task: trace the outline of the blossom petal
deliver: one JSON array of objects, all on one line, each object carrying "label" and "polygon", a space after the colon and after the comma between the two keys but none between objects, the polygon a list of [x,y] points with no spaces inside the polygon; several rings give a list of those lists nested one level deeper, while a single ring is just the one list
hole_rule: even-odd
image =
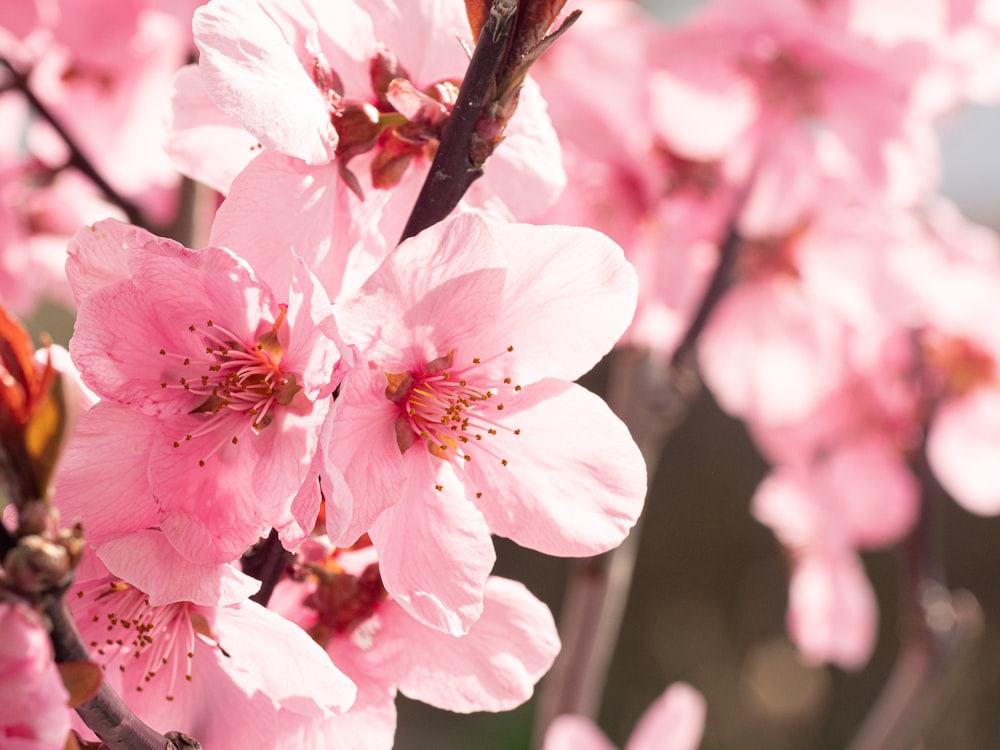
[{"label": "blossom petal", "polygon": [[97,550],[97,555],[113,575],[140,589],[148,595],[150,605],[155,607],[176,602],[187,602],[207,606],[221,606],[238,603],[248,598],[260,588],[260,581],[244,574],[231,565],[198,565],[183,558],[160,531],[149,529],[102,544]]},{"label": "blossom petal", "polygon": [[538,600],[520,583],[502,578],[492,577],[487,580],[483,613],[461,639],[432,629],[407,627],[405,632],[393,634],[388,618],[379,637],[406,638],[406,658],[409,667],[399,684],[399,690],[409,697],[443,709],[460,712],[510,710],[530,698],[536,681],[550,668],[560,646],[554,622],[548,608]]},{"label": "blossom petal", "polygon": [[54,501],[64,521],[82,520],[88,543],[95,544],[158,525],[156,509],[148,478],[148,460],[156,424],[155,419],[110,403],[100,402],[81,416],[72,438],[62,453],[55,480]]},{"label": "blossom petal", "polygon": [[700,743],[705,723],[706,703],[702,694],[686,683],[676,683],[668,688],[644,713],[634,730],[625,750],[696,750]]},{"label": "blossom petal", "polygon": [[351,494],[345,501],[352,517],[346,527],[334,528],[328,515],[328,530],[334,542],[340,546],[349,546],[370,528],[379,514],[399,498],[406,483],[405,464],[395,437],[394,423],[399,414],[399,407],[385,397],[386,375],[365,369],[351,370],[341,383],[339,396],[335,403],[336,415],[324,430],[323,445],[333,465],[338,467]]},{"label": "blossom petal", "polygon": [[[279,615],[249,601],[237,607],[220,608],[215,611],[213,633],[230,657],[224,661],[225,667],[248,693],[258,689],[285,708],[307,716],[323,716],[348,709],[355,699],[356,689],[353,683],[335,667],[321,647],[299,627]],[[275,648],[273,644],[281,644],[281,648]]]},{"label": "blossom petal", "polygon": [[567,715],[558,716],[550,725],[545,736],[543,750],[616,750],[615,747],[592,721],[582,716],[572,715]]},{"label": "blossom petal", "polygon": [[281,10],[268,1],[217,0],[196,10],[193,25],[195,39],[201,53],[199,63],[206,90],[219,109],[240,123],[265,146],[313,164],[323,164],[334,159],[338,139],[331,122],[328,102],[312,79],[303,62],[318,53],[317,24],[300,2],[287,3]]},{"label": "blossom petal", "polygon": [[404,242],[388,256],[362,287],[357,296],[337,307],[336,315],[344,341],[359,347],[367,357],[393,372],[401,372],[443,355],[462,342],[478,340],[479,331],[489,328],[501,309],[506,263],[490,229],[483,219],[473,214],[462,214],[434,225]]},{"label": "blossom petal", "polygon": [[517,543],[548,554],[571,556],[593,555],[620,544],[642,510],[646,487],[645,462],[626,428],[601,399],[580,386],[549,378],[527,386],[514,398],[505,403],[502,428],[482,442],[497,459],[475,454],[465,467],[470,487],[483,495],[475,500],[493,532],[511,539]]},{"label": "blossom petal", "polygon": [[634,269],[625,259],[622,249],[602,233],[581,227],[534,226],[519,224],[496,225],[490,229],[506,253],[508,270],[504,292],[504,306],[493,330],[500,332],[515,346],[516,378],[529,382],[547,376],[573,381],[588,371],[616,343],[631,321],[635,311],[638,283]]},{"label": "blossom petal", "polygon": [[[311,466],[329,403],[325,400],[314,405],[311,413],[295,414],[286,409],[275,413],[274,421],[255,436],[249,428],[235,445],[223,424],[215,433],[187,441],[183,435],[194,433],[203,423],[199,414],[176,418],[157,429],[149,466],[150,482],[156,495],[161,527],[178,550],[192,561],[205,563],[230,561],[238,557],[273,526],[287,523],[288,508],[299,492]],[[301,526],[310,526],[309,520],[301,519]]]},{"label": "blossom petal", "polygon": [[371,528],[370,535],[378,554],[383,584],[393,598],[416,619],[431,627],[456,636],[464,634],[482,613],[485,582],[495,560],[495,552],[483,516],[466,500],[456,477],[448,476],[447,465],[435,475],[430,472],[429,460],[413,463],[414,468],[409,481],[429,488],[437,482],[443,489],[429,497],[427,492],[409,493],[383,513]]},{"label": "blossom petal", "polygon": [[181,173],[206,185],[223,194],[228,193],[235,177],[260,153],[261,147],[257,138],[246,131],[238,122],[219,110],[209,97],[197,65],[192,64],[179,69],[172,82],[171,111],[165,148],[173,164]]},{"label": "blossom petal", "polygon": [[928,459],[936,477],[957,502],[971,512],[983,515],[1000,514],[1000,463],[997,459],[1000,449],[1000,391],[990,388],[981,388],[960,398],[949,400],[940,406],[933,419],[927,442]]}]

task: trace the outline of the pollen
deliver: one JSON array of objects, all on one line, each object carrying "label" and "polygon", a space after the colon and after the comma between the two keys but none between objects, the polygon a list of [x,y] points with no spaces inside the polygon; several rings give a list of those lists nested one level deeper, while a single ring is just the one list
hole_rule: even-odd
[{"label": "pollen", "polygon": [[[189,352],[173,353],[159,349],[168,362],[160,388],[181,390],[191,395],[190,415],[201,415],[201,424],[183,439],[198,438],[203,449],[194,457],[202,468],[213,455],[228,445],[236,445],[249,429],[254,435],[271,424],[278,409],[290,403],[300,390],[296,376],[282,369],[283,348],[278,335],[288,308],[282,304],[280,313],[270,329],[256,335],[256,340],[248,341],[210,319],[202,325],[191,324],[186,328],[192,335]],[[170,441],[174,448],[179,448],[181,440]]]},{"label": "pollen", "polygon": [[386,398],[399,405],[400,412],[394,427],[400,453],[409,450],[415,442],[422,441],[432,457],[459,465],[471,462],[476,452],[484,453],[506,466],[508,461],[503,455],[503,441],[489,439],[506,434],[520,435],[520,428],[509,424],[497,413],[505,410],[509,401],[520,389],[509,373],[506,358],[514,347],[508,347],[493,356],[479,356],[463,360],[472,364],[461,365],[454,349],[409,372],[386,373]]}]

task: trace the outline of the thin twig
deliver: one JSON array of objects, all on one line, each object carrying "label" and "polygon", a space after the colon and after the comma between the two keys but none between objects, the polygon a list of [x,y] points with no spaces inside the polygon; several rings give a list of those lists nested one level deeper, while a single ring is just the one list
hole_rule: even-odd
[{"label": "thin twig", "polygon": [[89,178],[105,195],[107,199],[122,209],[130,223],[152,229],[153,228],[142,210],[133,202],[125,197],[108,183],[78,146],[73,138],[59,121],[35,95],[29,85],[28,75],[16,70],[7,59],[0,57],[0,65],[8,70],[12,78],[10,86],[20,91],[28,101],[33,110],[51,126],[65,143],[70,152],[70,158],[65,166],[75,168]]},{"label": "thin twig", "polygon": [[917,745],[946,694],[950,679],[983,632],[982,612],[975,598],[968,592],[950,593],[945,584],[938,509],[926,490],[933,482],[925,453],[925,446],[921,446],[914,461],[914,469],[923,489],[920,513],[915,527],[902,544],[900,565],[901,595],[900,621],[901,645],[895,666],[878,699],[848,750],[909,750]]},{"label": "thin twig", "polygon": [[[617,549],[573,563],[560,618],[562,650],[541,689],[535,727],[534,746],[539,747],[550,722],[565,712],[596,718],[630,589],[641,530],[641,520]],[[712,312],[730,285],[741,239],[734,225],[729,228],[720,248],[719,261],[698,308],[668,364],[646,351],[618,350],[612,356],[608,403],[627,426],[647,463],[648,479],[651,484],[664,446],[682,422],[700,387],[694,355],[696,343]]]},{"label": "thin twig", "polygon": [[[505,58],[510,30],[516,13],[516,3],[512,4],[515,12],[492,12],[482,30],[458,94],[456,102],[445,127],[429,172],[402,234],[400,242],[441,221],[455,208],[473,182],[483,174],[482,168],[474,165],[470,156],[475,129],[487,97],[495,87],[495,79]],[[494,9],[511,3],[496,0],[493,5]]]},{"label": "thin twig", "polygon": [[[95,696],[77,707],[77,711],[83,720],[111,750],[177,750],[175,744],[139,720],[116,692],[104,680]],[[90,655],[81,638],[66,604],[63,590],[49,595],[45,603],[44,611],[52,626],[51,638],[57,663],[91,660]]]},{"label": "thin twig", "polygon": [[292,557],[291,553],[284,549],[280,541],[277,531],[272,529],[267,539],[260,543],[242,558],[241,563],[244,572],[262,582],[261,588],[250,599],[261,605],[266,606],[276,586]]}]

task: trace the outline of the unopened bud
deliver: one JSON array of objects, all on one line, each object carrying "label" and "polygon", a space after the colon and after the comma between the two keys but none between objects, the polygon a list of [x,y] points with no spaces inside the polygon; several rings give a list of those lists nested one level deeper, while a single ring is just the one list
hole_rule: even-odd
[{"label": "unopened bud", "polygon": [[8,552],[4,559],[4,567],[6,582],[12,588],[24,594],[38,594],[67,585],[70,581],[73,569],[67,549],[58,543],[46,540],[37,535],[29,535],[18,540],[18,545]]}]

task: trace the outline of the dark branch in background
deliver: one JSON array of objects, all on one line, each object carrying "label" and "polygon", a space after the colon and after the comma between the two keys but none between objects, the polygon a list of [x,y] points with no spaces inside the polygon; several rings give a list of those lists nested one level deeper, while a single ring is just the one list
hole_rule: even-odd
[{"label": "dark branch in background", "polygon": [[244,555],[241,561],[243,572],[262,581],[261,589],[249,599],[263,606],[267,605],[275,587],[292,558],[292,554],[285,550],[280,541],[277,530],[272,530],[267,539],[255,546],[251,551]]},{"label": "dark branch in background", "polygon": [[65,166],[75,168],[89,178],[104,194],[107,199],[122,209],[130,223],[149,228],[150,224],[141,209],[133,202],[123,196],[107,182],[77,145],[72,137],[55,117],[30,89],[28,75],[17,70],[4,58],[0,57],[0,66],[7,69],[11,78],[7,87],[20,91],[28,101],[35,113],[50,124],[67,146],[71,155]]},{"label": "dark branch in background", "polygon": [[[75,709],[84,721],[111,750],[181,750],[173,742],[144,724],[105,681],[95,696]],[[44,611],[52,626],[51,637],[56,663],[86,661],[90,660],[89,652],[83,643],[65,601],[65,589],[49,594],[45,602]],[[185,747],[192,748],[200,746],[186,742]]]},{"label": "dark branch in background", "polygon": [[508,49],[509,36],[517,9],[517,2],[498,0],[492,5],[494,10],[483,27],[448,121],[445,127],[428,175],[401,236],[400,242],[441,221],[454,209],[473,182],[483,174],[483,168],[474,164],[470,156],[477,124],[488,96],[493,92],[497,75],[501,69]]},{"label": "dark branch in background", "polygon": [[[628,597],[641,530],[641,518],[621,546],[599,556],[573,561],[559,622],[563,649],[541,687],[533,744],[540,747],[549,724],[560,714],[576,714],[596,718]],[[695,346],[712,313],[731,284],[741,238],[733,224],[720,245],[719,261],[695,314],[668,363],[658,361],[649,352],[627,349],[613,352],[607,402],[628,427],[645,460],[651,485],[664,445],[682,423],[699,389],[699,380],[695,360]]]},{"label": "dark branch in background", "polygon": [[973,645],[981,638],[984,625],[981,608],[973,595],[966,591],[950,592],[946,586],[940,536],[941,528],[938,508],[928,491],[935,483],[926,458],[926,444],[921,444],[911,466],[922,488],[919,516],[915,527],[904,541],[900,550],[900,649],[895,666],[878,699],[848,750],[908,750],[918,745],[930,722],[947,697],[955,676],[971,654]]}]

